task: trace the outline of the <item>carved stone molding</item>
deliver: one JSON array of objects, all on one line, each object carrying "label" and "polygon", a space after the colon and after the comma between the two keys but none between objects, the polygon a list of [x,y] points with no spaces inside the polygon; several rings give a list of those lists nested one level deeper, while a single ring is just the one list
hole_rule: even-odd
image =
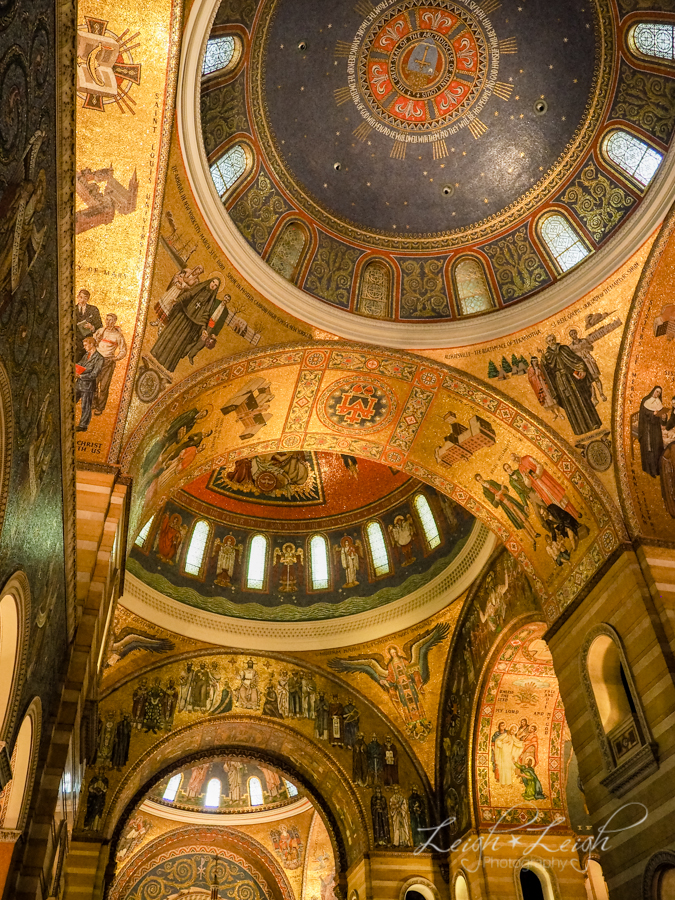
[{"label": "carved stone molding", "polygon": [[11,761],[6,742],[0,740],[0,790],[3,790],[7,784],[12,780],[12,774]]},{"label": "carved stone molding", "polygon": [[658,757],[658,745],[654,742],[649,742],[643,746],[628,759],[617,766],[600,782],[606,789],[618,797],[622,797],[638,784],[656,772],[659,766]]},{"label": "carved stone molding", "polygon": [[659,885],[654,883],[659,871],[664,869],[675,868],[675,852],[668,850],[661,850],[652,855],[648,862],[643,875],[642,892],[642,896],[643,900],[653,900],[654,897],[659,895],[655,889]]},{"label": "carved stone molding", "polygon": [[21,831],[8,829],[0,829],[0,843],[16,843],[20,837],[22,833]]}]

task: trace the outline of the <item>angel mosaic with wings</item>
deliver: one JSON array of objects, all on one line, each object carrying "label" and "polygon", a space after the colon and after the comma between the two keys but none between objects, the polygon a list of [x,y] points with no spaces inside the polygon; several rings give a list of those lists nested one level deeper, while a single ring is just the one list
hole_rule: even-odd
[{"label": "angel mosaic with wings", "polygon": [[371,657],[349,657],[344,659],[334,658],[329,661],[329,666],[337,672],[350,674],[359,673],[367,675],[387,693],[402,717],[411,736],[421,741],[426,739],[431,730],[431,724],[426,715],[423,704],[424,688],[431,678],[428,658],[431,648],[442,642],[448,635],[451,627],[446,623],[439,623],[433,628],[407,642],[402,649],[394,644],[387,647],[385,655],[375,654]]}]

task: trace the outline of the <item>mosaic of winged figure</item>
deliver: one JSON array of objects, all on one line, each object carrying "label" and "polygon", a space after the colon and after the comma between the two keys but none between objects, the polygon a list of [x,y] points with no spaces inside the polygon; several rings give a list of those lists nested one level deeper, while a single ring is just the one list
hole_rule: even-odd
[{"label": "mosaic of winged figure", "polygon": [[329,666],[337,672],[350,674],[359,673],[367,675],[387,693],[402,717],[411,736],[421,741],[425,741],[431,730],[431,723],[426,715],[423,704],[424,687],[430,681],[429,654],[431,648],[442,642],[448,635],[451,627],[446,623],[439,623],[433,628],[413,638],[405,644],[403,650],[395,644],[388,645],[384,656],[376,653],[371,657],[349,657],[344,659],[334,658],[329,661]]}]

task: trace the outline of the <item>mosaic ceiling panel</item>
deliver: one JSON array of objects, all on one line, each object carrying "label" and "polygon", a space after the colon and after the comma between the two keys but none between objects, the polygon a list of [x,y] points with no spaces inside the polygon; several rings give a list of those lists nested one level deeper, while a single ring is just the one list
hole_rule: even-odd
[{"label": "mosaic ceiling panel", "polygon": [[[329,14],[309,1],[266,0],[259,4],[255,24],[243,31],[234,8],[222,6],[216,33],[230,25],[244,42],[243,68],[203,83],[201,129],[211,165],[243,140],[250,154],[248,169],[223,194],[225,205],[244,238],[279,273],[324,302],[367,316],[407,321],[444,320],[506,306],[544,288],[595,251],[639,204],[646,188],[608,157],[607,140],[618,127],[660,155],[668,148],[673,126],[658,99],[675,89],[669,70],[644,72],[645,61],[630,55],[615,25],[613,2],[532,3],[514,10],[503,4],[442,0],[332,6]],[[543,213],[559,215],[552,233],[545,230]],[[233,131],[233,112],[236,97],[242,115]]]}]

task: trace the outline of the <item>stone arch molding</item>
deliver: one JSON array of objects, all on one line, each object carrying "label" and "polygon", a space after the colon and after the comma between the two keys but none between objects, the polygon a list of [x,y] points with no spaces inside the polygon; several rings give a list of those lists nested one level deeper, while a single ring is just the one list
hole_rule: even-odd
[{"label": "stone arch molding", "polygon": [[5,516],[11,469],[11,464],[13,444],[13,415],[10,379],[4,366],[0,361],[0,530],[1,532]]},{"label": "stone arch molding", "polygon": [[[191,852],[206,853],[214,849],[225,851],[226,858],[232,860],[249,873],[270,900],[277,896],[287,900],[292,900],[294,893],[285,872],[259,841],[244,833],[230,830],[225,826],[209,827],[201,825],[184,826],[165,833],[152,841],[125,865],[113,882],[106,895],[111,900],[121,900],[159,863]],[[277,889],[271,891],[271,884]]]},{"label": "stone arch molding", "polygon": [[[463,372],[409,353],[376,351],[366,346],[328,342],[276,347],[213,363],[167,392],[151,408],[128,438],[122,460],[122,470],[135,477],[137,487],[132,514],[132,533],[175,491],[214,467],[232,464],[237,458],[278,451],[310,450],[346,453],[381,462],[424,481],[455,500],[491,529],[523,566],[542,599],[548,621],[555,620],[618,547],[626,535],[618,510],[609,495],[562,438],[515,402]],[[537,458],[557,483],[565,503],[570,502],[588,531],[568,565],[557,566],[546,550],[543,533],[536,542],[534,516],[524,529],[491,503],[474,475],[509,484],[503,465],[515,454]],[[198,453],[194,448],[155,479],[140,476],[143,459],[177,415],[196,406],[210,411],[198,427],[203,436]],[[445,438],[466,428],[474,433],[470,451],[459,450]]]},{"label": "stone arch molding", "polygon": [[[648,861],[643,875],[642,890],[642,900],[661,900],[661,894],[657,893],[658,885],[658,874],[660,870],[669,869],[675,869],[675,853],[671,850],[662,850],[653,854]],[[662,897],[665,899],[665,893]]]},{"label": "stone arch molding", "polygon": [[[0,632],[0,662],[2,662],[3,681],[2,692],[7,692],[0,706],[0,739],[10,744],[15,735],[16,723],[22,696],[27,668],[31,617],[31,594],[28,579],[22,571],[16,571],[0,589],[0,623],[8,612],[16,624],[16,634],[4,635]],[[6,648],[3,640],[8,637],[12,644]]]},{"label": "stone arch molding", "polygon": [[6,787],[7,794],[0,821],[0,829],[17,832],[23,831],[28,815],[37,769],[38,755],[41,738],[42,712],[40,697],[34,697],[25,714],[20,727],[12,756],[13,777]]},{"label": "stone arch molding", "polygon": [[324,750],[286,725],[272,721],[227,716],[187,726],[172,732],[147,750],[126,773],[116,789],[101,829],[104,839],[116,841],[123,826],[135,806],[153,785],[172,770],[192,759],[226,753],[254,753],[299,779],[311,794],[317,808],[321,810],[333,845],[337,866],[345,869],[369,848],[365,845],[370,831],[366,813],[347,775]]},{"label": "stone arch molding", "polygon": [[408,891],[414,889],[419,893],[427,900],[440,900],[440,893],[434,884],[428,878],[421,876],[413,876],[404,882],[399,893],[399,900],[405,900]]},{"label": "stone arch molding", "polygon": [[541,884],[544,896],[544,900],[561,900],[560,888],[555,873],[551,864],[545,860],[539,857],[528,857],[530,856],[519,859],[513,869],[513,873],[516,896],[519,900],[523,900],[523,894],[520,883],[520,873],[522,869],[529,869],[535,873],[539,879]]}]

